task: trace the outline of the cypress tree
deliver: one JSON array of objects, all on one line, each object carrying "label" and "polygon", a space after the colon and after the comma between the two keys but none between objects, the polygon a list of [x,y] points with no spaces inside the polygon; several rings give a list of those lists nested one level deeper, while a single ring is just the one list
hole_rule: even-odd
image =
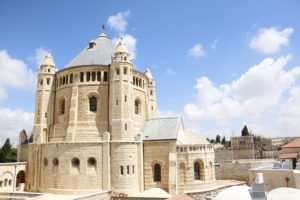
[{"label": "cypress tree", "polygon": [[243,127],[241,134],[242,132],[242,136],[249,136],[250,135],[248,129],[246,125],[245,124],[244,129]]}]

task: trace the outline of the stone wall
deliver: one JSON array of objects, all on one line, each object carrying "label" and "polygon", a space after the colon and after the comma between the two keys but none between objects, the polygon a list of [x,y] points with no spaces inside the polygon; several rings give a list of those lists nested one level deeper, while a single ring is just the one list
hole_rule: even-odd
[{"label": "stone wall", "polygon": [[223,163],[232,162],[233,158],[233,151],[228,149],[222,148],[218,148],[214,150],[215,154],[215,163]]},{"label": "stone wall", "polygon": [[300,178],[298,170],[287,170],[281,169],[277,170],[267,169],[253,169],[249,171],[249,176],[251,183],[254,181],[256,172],[257,173],[263,173],[263,177],[265,185],[265,189],[266,191],[270,191],[276,188],[283,187],[300,188],[300,185],[298,185],[300,182]]},{"label": "stone wall", "polygon": [[240,161],[236,161],[233,163],[220,163],[220,165],[215,167],[216,175],[216,179],[219,180],[224,180],[228,179],[232,180],[245,181],[248,185],[251,181],[249,179],[249,170],[253,168],[262,167],[271,167],[274,160],[242,160]]}]

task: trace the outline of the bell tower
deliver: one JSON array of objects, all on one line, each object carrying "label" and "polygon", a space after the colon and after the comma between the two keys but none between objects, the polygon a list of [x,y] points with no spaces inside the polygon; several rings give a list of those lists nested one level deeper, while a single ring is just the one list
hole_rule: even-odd
[{"label": "bell tower", "polygon": [[47,142],[49,137],[49,132],[50,112],[50,108],[52,93],[52,89],[54,85],[54,79],[57,69],[54,63],[53,57],[49,51],[43,62],[39,68],[37,84],[36,95],[35,115],[34,124],[33,137],[34,143],[40,143]]},{"label": "bell tower", "polygon": [[151,119],[156,117],[157,113],[157,107],[156,92],[156,88],[154,79],[151,73],[149,68],[147,67],[144,73],[148,78],[148,89],[147,93],[148,99],[148,118]]},{"label": "bell tower", "polygon": [[132,99],[133,87],[131,83],[132,77],[132,72],[133,66],[131,56],[122,37],[117,47],[116,52],[112,56],[112,62],[110,70],[110,109],[109,111],[110,129],[112,140],[134,140],[134,135],[133,131],[134,129],[134,125],[132,115],[133,110]]}]

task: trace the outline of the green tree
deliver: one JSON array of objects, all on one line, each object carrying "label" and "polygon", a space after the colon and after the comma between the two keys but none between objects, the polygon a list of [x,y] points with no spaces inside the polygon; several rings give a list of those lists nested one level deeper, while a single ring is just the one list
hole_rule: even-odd
[{"label": "green tree", "polygon": [[216,139],[216,143],[220,143],[221,142],[221,138],[219,134],[217,134]]},{"label": "green tree", "polygon": [[227,142],[225,136],[222,138],[221,144],[226,145]]},{"label": "green tree", "polygon": [[246,125],[245,124],[244,129],[243,127],[241,134],[242,132],[242,136],[249,136],[250,135],[248,129]]},{"label": "green tree", "polygon": [[8,139],[7,138],[4,144],[1,149],[0,154],[0,161],[1,163],[6,162],[16,162],[17,154],[17,150],[16,148],[12,148],[11,143],[10,145],[10,140]]}]

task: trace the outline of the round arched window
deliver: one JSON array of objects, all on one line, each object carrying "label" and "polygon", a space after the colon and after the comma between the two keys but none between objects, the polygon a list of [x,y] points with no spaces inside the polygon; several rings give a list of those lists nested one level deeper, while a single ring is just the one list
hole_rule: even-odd
[{"label": "round arched window", "polygon": [[92,112],[96,112],[97,110],[97,98],[94,96],[90,98],[89,101],[89,110]]},{"label": "round arched window", "polygon": [[48,164],[48,159],[46,158],[44,158],[44,166],[47,166]]},{"label": "round arched window", "polygon": [[76,167],[80,165],[80,160],[77,158],[73,158],[72,161],[72,166]]},{"label": "round arched window", "polygon": [[92,157],[88,159],[88,165],[91,166],[95,166],[96,164],[96,159]]},{"label": "round arched window", "polygon": [[59,164],[59,160],[56,158],[54,158],[52,164],[53,162],[53,166],[58,166]]}]

